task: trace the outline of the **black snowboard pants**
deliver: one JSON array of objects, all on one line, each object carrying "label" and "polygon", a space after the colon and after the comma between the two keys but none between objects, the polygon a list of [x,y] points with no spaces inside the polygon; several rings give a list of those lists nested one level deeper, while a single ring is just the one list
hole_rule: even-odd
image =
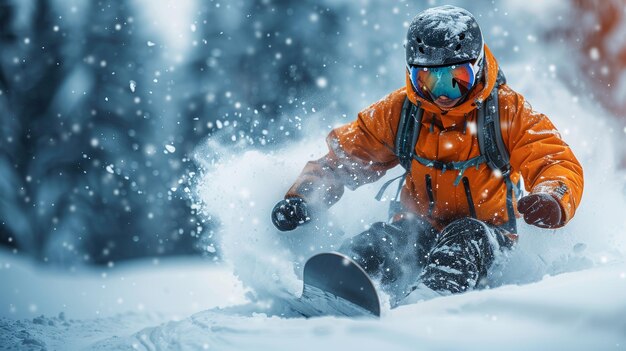
[{"label": "black snowboard pants", "polygon": [[456,293],[473,289],[485,278],[495,256],[503,250],[511,248],[513,241],[507,237],[505,231],[472,218],[465,218],[454,221],[439,232],[428,223],[420,219],[413,218],[401,220],[391,224],[382,222],[375,223],[366,231],[344,242],[339,251],[351,257],[372,277],[380,280],[384,290],[395,298],[400,298],[409,293],[412,285],[419,281],[435,291]]}]

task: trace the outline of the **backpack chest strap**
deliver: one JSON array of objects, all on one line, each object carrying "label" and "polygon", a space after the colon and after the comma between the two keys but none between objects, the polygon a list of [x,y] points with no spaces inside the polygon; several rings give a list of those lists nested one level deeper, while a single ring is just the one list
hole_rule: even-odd
[{"label": "backpack chest strap", "polygon": [[414,154],[413,153],[413,158],[418,162],[424,166],[439,170],[441,170],[442,174],[447,170],[455,170],[459,172],[454,182],[454,186],[458,186],[462,180],[464,172],[469,168],[474,167],[479,168],[481,164],[487,163],[487,158],[483,155],[477,156],[465,161],[459,161],[445,162],[423,158]]}]

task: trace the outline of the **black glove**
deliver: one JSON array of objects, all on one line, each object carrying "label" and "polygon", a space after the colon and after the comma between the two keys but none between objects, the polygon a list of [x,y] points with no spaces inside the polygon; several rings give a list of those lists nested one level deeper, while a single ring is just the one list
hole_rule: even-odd
[{"label": "black glove", "polygon": [[554,197],[545,193],[538,193],[534,194],[531,194],[520,199],[518,203],[518,211],[524,215],[524,220],[529,224],[542,228],[554,228],[559,227],[562,223],[562,210],[560,205]]},{"label": "black glove", "polygon": [[307,203],[302,198],[294,197],[290,197],[290,198],[282,200],[276,204],[272,212],[272,223],[281,231],[290,231],[310,220]]}]

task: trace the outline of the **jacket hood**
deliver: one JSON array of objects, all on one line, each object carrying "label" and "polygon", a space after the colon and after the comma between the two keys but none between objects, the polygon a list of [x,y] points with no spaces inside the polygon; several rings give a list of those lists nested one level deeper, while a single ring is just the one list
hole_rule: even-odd
[{"label": "jacket hood", "polygon": [[454,124],[458,121],[459,117],[463,117],[474,110],[487,98],[494,87],[495,87],[499,68],[495,58],[487,46],[485,44],[484,77],[472,90],[464,102],[458,105],[448,109],[442,108],[431,102],[419,96],[414,90],[408,72],[405,73],[406,85],[406,92],[409,99],[413,104],[418,104],[426,111],[440,115],[445,126]]}]

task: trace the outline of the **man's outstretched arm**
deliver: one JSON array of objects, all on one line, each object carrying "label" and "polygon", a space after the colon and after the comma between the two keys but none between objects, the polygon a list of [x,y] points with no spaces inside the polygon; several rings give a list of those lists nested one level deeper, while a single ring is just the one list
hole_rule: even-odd
[{"label": "man's outstretched arm", "polygon": [[[345,186],[352,190],[362,185],[373,182],[381,178],[388,169],[392,168],[398,164],[398,160],[393,151],[395,139],[395,132],[404,96],[401,89],[393,93],[361,112],[356,120],[333,130],[327,138],[329,152],[320,159],[308,162],[301,173],[285,196],[285,200],[278,204],[276,208],[284,208],[287,200],[294,203],[294,199],[301,199],[308,213],[327,209],[338,201],[343,194]],[[282,217],[289,218],[299,212],[303,213],[300,209],[296,211],[287,209]],[[303,218],[296,218],[292,217],[291,223],[295,222],[302,223]],[[276,221],[274,223],[280,228]]]},{"label": "man's outstretched arm", "polygon": [[526,188],[531,194],[518,202],[518,209],[524,216],[525,222],[544,228],[556,228],[564,226],[574,215],[582,197],[584,182],[582,167],[567,143],[563,141],[559,133],[548,117],[533,110],[520,94],[508,96],[512,103],[511,114],[507,131],[509,137],[506,141],[511,151],[511,165],[520,171],[524,179]]}]

